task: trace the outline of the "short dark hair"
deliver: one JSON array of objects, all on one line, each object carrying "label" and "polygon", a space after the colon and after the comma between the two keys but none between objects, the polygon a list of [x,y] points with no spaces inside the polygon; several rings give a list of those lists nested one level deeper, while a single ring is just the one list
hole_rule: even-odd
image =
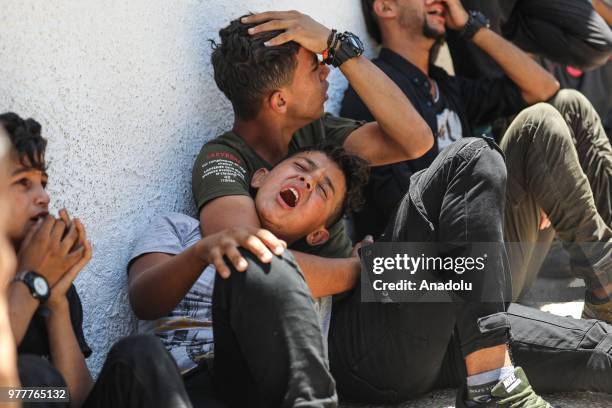
[{"label": "short dark hair", "polygon": [[12,147],[17,154],[21,163],[25,166],[34,168],[42,171],[46,171],[45,155],[47,140],[41,136],[41,125],[35,120],[31,118],[24,119],[15,113],[11,112],[0,114],[0,125],[2,125],[8,134]]},{"label": "short dark hair", "polygon": [[373,6],[375,0],[361,0],[362,11],[366,25],[367,31],[372,38],[378,43],[382,43],[382,36],[377,18],[374,11]]},{"label": "short dark hair", "polygon": [[341,204],[327,222],[327,226],[331,225],[342,217],[345,212],[350,214],[360,210],[363,206],[365,202],[364,195],[364,189],[369,180],[370,170],[369,163],[364,159],[347,151],[344,147],[329,142],[301,148],[289,154],[286,158],[290,158],[304,152],[319,152],[323,153],[331,160],[338,165],[344,175],[346,187],[346,194]]},{"label": "short dark hair", "polygon": [[297,63],[296,55],[300,46],[293,41],[277,46],[265,46],[264,43],[282,33],[282,31],[273,31],[250,35],[247,30],[258,24],[242,24],[240,18],[233,21],[226,27],[219,30],[220,44],[210,39],[213,49],[211,60],[214,71],[214,78],[218,87],[231,102],[236,116],[243,119],[252,119],[259,113],[263,98],[272,91],[291,83]]}]

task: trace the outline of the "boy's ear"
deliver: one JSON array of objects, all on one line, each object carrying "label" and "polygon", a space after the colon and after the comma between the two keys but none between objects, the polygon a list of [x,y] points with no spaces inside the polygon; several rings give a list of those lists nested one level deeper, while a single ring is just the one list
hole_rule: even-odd
[{"label": "boy's ear", "polygon": [[270,171],[265,168],[261,168],[257,170],[256,170],[251,179],[251,187],[256,189],[260,188]]},{"label": "boy's ear", "polygon": [[328,241],[330,237],[329,231],[325,227],[321,227],[306,236],[306,242],[311,246],[316,246],[321,245]]},{"label": "boy's ear", "polygon": [[287,111],[287,102],[286,98],[287,96],[285,91],[281,90],[276,90],[269,95],[268,102],[269,108],[278,113],[285,114]]},{"label": "boy's ear", "polygon": [[375,0],[372,6],[373,10],[377,17],[382,18],[392,18],[396,17],[397,11],[397,5],[395,0]]}]

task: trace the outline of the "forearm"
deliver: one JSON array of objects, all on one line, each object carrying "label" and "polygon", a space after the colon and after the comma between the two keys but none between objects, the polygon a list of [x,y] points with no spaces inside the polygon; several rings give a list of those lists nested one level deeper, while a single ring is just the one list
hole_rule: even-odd
[{"label": "forearm", "polygon": [[129,296],[131,305],[134,312],[140,319],[151,320],[165,316],[182,300],[201,274],[206,265],[196,253],[196,247],[192,246],[176,256],[169,256],[162,262],[156,264],[139,273],[129,282]]},{"label": "forearm", "polygon": [[296,251],[291,251],[305,276],[306,283],[309,287],[314,298],[332,295],[348,291],[355,287],[360,273],[360,262],[358,258],[343,258],[333,259],[320,257]]},{"label": "forearm", "polygon": [[25,335],[30,324],[32,318],[41,303],[34,298],[27,287],[21,282],[12,282],[9,287],[8,292],[9,304],[8,308],[10,319],[10,324],[16,345],[19,346]]},{"label": "forearm", "polygon": [[487,28],[483,28],[477,32],[472,41],[497,62],[506,74],[521,90],[525,101],[531,104],[547,100],[555,94],[559,88],[559,84],[553,76],[538,64],[524,52],[513,44]]},{"label": "forearm", "polygon": [[403,150],[408,158],[418,157],[425,153],[431,146],[433,141],[433,135],[431,129],[406,96],[396,84],[381,70],[364,56],[350,59],[340,66],[341,70],[355,91],[369,110],[386,136],[393,140],[399,149]]},{"label": "forearm", "polygon": [[11,328],[9,320],[8,305],[5,298],[0,296],[0,360],[3,364],[0,364],[0,387],[19,387],[19,378],[17,372],[17,359],[15,342],[11,332]]},{"label": "forearm", "polygon": [[93,381],[85,362],[84,358],[75,335],[73,329],[70,317],[68,301],[63,301],[60,306],[52,307],[47,322],[47,328],[51,358],[53,364],[61,374],[67,384],[71,399],[71,407],[79,407],[83,403],[93,386]]}]

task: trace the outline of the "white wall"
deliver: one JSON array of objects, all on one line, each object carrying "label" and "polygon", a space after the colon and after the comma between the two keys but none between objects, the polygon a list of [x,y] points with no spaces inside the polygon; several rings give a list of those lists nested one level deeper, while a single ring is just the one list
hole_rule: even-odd
[{"label": "white wall", "polygon": [[[127,1],[62,0],[2,0],[0,11],[0,112],[11,110],[42,122],[44,135],[49,139],[50,190],[53,210],[66,207],[83,220],[94,245],[94,258],[76,281],[84,306],[86,336],[95,353],[88,362],[93,371],[98,371],[108,350],[117,338],[133,331],[134,321],[128,303],[126,289],[126,265],[133,242],[154,215],[168,211],[194,212],[191,196],[191,169],[193,161],[203,143],[229,127],[233,119],[231,109],[213,82],[208,38],[216,38],[218,30],[232,19],[248,11],[263,11],[269,9],[296,9],[308,13],[328,26],[351,31],[366,39],[358,0],[241,1],[231,0],[133,0]],[[346,82],[336,71],[331,77],[329,110],[336,111]]]}]

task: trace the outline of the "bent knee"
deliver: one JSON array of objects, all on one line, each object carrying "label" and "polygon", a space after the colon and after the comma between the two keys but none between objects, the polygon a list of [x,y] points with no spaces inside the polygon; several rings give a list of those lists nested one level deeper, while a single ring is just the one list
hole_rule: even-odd
[{"label": "bent knee", "polygon": [[[243,272],[238,272],[232,266],[230,277],[226,280],[220,279],[218,276],[215,285],[215,289],[225,288],[231,290],[239,290],[244,292],[244,295],[269,296],[275,297],[280,293],[292,292],[296,290],[308,290],[304,277],[302,273],[290,252],[286,251],[280,256],[273,255],[271,263],[261,262],[258,257],[246,249],[240,248],[241,255],[247,260],[248,264],[247,270]],[[226,281],[228,284],[217,285],[219,281]]]},{"label": "bent knee", "polygon": [[108,357],[110,359],[119,359],[125,361],[132,361],[137,356],[145,359],[167,353],[160,340],[156,337],[151,335],[132,335],[121,339],[114,344],[109,352]]},{"label": "bent knee", "polygon": [[[519,113],[513,122],[506,136],[508,144],[515,143],[541,144],[545,145],[567,142],[572,144],[572,136],[569,127],[560,112],[555,107],[548,103],[541,102],[523,110]],[[516,129],[519,131],[512,131]]]},{"label": "bent knee", "polygon": [[495,183],[505,184],[507,172],[503,154],[500,149],[492,140],[488,141],[483,138],[463,138],[457,155],[462,157],[467,162],[474,162],[476,174],[483,175]]},{"label": "bent knee", "polygon": [[581,110],[586,107],[590,107],[591,105],[590,101],[580,92],[576,90],[572,89],[563,89],[558,92],[550,101],[552,105],[563,113],[567,108],[571,108],[576,111]]}]

